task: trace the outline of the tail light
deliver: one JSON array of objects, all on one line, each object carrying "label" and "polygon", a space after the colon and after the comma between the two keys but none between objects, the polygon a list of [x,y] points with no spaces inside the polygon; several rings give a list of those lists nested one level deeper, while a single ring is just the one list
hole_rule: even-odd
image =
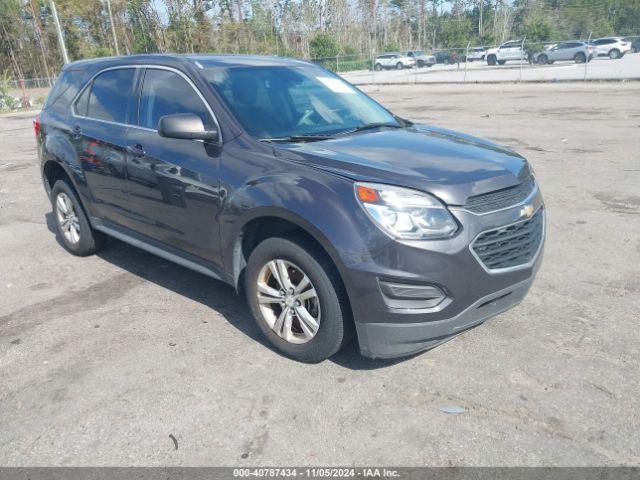
[{"label": "tail light", "polygon": [[33,122],[34,131],[36,138],[39,138],[40,133],[41,129],[40,117],[41,116],[37,115]]}]

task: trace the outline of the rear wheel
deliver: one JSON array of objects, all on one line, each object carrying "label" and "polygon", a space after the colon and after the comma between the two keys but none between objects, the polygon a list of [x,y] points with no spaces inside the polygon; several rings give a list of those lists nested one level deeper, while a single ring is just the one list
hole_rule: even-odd
[{"label": "rear wheel", "polygon": [[579,52],[575,54],[574,59],[575,63],[585,63],[586,61],[586,56],[584,53],[580,52]]},{"label": "rear wheel", "polygon": [[382,66],[380,63],[376,63],[374,67],[375,70],[377,71],[381,71],[383,67]]},{"label": "rear wheel", "polygon": [[404,67],[402,62],[398,62],[396,65],[396,69],[398,70],[402,70],[403,68]]},{"label": "rear wheel", "polygon": [[544,65],[548,63],[548,57],[545,55],[540,55],[537,60],[537,63],[541,65]]},{"label": "rear wheel", "polygon": [[336,270],[330,259],[311,242],[304,238],[287,239],[276,237],[264,240],[252,252],[247,265],[245,277],[245,290],[252,313],[258,326],[273,346],[286,355],[302,362],[319,362],[335,354],[351,337],[351,328],[348,299]]},{"label": "rear wheel", "polygon": [[497,62],[497,59],[495,55],[489,55],[487,58],[487,64],[491,66],[495,66]]},{"label": "rear wheel", "polygon": [[424,65],[424,61],[420,60],[418,60],[417,63],[417,67],[419,68],[423,68],[425,64]]},{"label": "rear wheel", "polygon": [[500,65],[504,65],[506,62],[506,60],[499,60],[498,63]]},{"label": "rear wheel", "polygon": [[612,49],[609,53],[608,55],[610,59],[617,59],[621,57],[621,52],[617,49]]},{"label": "rear wheel", "polygon": [[71,253],[78,256],[86,256],[91,255],[101,250],[104,246],[106,238],[104,234],[93,229],[91,227],[78,198],[73,189],[64,180],[59,180],[53,186],[51,195],[53,212],[55,217],[57,229],[62,241],[64,247]]}]

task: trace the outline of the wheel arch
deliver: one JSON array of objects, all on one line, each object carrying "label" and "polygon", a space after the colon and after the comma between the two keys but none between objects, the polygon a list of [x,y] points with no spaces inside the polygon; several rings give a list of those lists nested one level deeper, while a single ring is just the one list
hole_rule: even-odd
[{"label": "wheel arch", "polygon": [[261,241],[276,236],[300,235],[306,238],[318,247],[335,268],[344,287],[348,291],[348,284],[345,280],[346,271],[337,252],[328,239],[323,235],[321,231],[305,219],[295,213],[279,207],[259,207],[254,209],[242,219],[233,237],[233,242],[225,256],[232,259],[231,270],[232,283],[236,290],[240,290],[242,276],[250,254]]}]

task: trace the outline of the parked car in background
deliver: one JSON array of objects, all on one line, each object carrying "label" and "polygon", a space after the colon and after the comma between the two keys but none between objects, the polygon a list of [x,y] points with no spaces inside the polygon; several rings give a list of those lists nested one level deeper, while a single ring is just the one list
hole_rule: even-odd
[{"label": "parked car in background", "polygon": [[504,43],[498,47],[489,49],[486,54],[486,58],[487,64],[493,66],[497,64],[503,65],[508,61],[521,61],[529,59],[527,52],[523,47],[523,40],[513,40]]},{"label": "parked car in background", "polygon": [[640,52],[640,36],[635,36],[633,37],[628,37],[624,38],[625,43],[626,42],[631,42],[631,48],[630,53],[636,53]]},{"label": "parked car in background", "polygon": [[454,52],[442,50],[434,51],[432,55],[436,59],[436,63],[443,64],[452,64],[457,63],[459,59],[458,55]]},{"label": "parked car in background", "polygon": [[430,67],[437,63],[436,59],[433,55],[429,55],[424,52],[426,51],[420,50],[415,50],[411,51],[402,52],[402,54],[406,56],[415,60],[415,65],[419,68],[425,67]]},{"label": "parked car in background", "polygon": [[486,47],[475,47],[471,49],[470,49],[468,54],[466,58],[469,62],[477,61],[481,61],[485,60],[487,54],[487,50]]},{"label": "parked car in background", "polygon": [[413,68],[415,65],[415,60],[412,58],[402,53],[396,52],[389,53],[386,53],[376,56],[374,68],[378,71],[385,69],[396,69],[401,70],[405,68]]},{"label": "parked car in background", "polygon": [[[83,257],[100,251],[107,235],[226,283],[244,294],[259,330],[275,349],[299,361],[317,362],[332,356],[356,336],[363,354],[374,358],[410,355],[433,347],[522,302],[541,264],[545,233],[545,206],[535,177],[525,157],[491,142],[435,126],[416,124],[398,117],[332,72],[304,61],[274,57],[214,55],[133,55],[80,61],[65,65],[34,124],[44,188],[51,202],[58,240],[72,254]],[[217,288],[202,281],[202,289]]]},{"label": "parked car in background", "polygon": [[603,38],[592,40],[591,43],[596,49],[597,56],[607,56],[612,59],[618,59],[623,57],[627,52],[631,51],[632,45],[631,41],[626,41],[620,37],[606,37],[608,38]]},{"label": "parked car in background", "polygon": [[545,50],[534,55],[533,62],[542,65],[551,64],[557,61],[573,61],[577,63],[583,63],[592,60],[596,54],[595,47],[584,42],[578,41],[569,41],[565,42],[561,42],[557,44],[548,46]]}]

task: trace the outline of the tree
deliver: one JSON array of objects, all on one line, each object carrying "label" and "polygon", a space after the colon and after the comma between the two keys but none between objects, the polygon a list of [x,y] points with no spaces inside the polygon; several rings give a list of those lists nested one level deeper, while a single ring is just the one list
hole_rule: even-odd
[{"label": "tree", "polygon": [[313,58],[317,58],[336,57],[340,52],[340,46],[334,36],[328,33],[320,32],[315,35],[309,42],[309,46],[310,56]]}]

